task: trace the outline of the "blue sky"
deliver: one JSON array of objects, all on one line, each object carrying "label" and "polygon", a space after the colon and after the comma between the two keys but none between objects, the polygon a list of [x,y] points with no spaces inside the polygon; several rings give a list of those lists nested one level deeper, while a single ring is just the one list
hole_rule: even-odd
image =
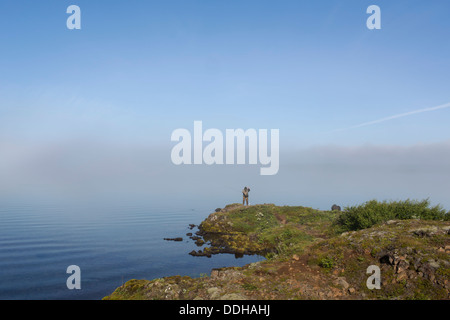
[{"label": "blue sky", "polygon": [[[58,143],[66,145],[73,141],[100,141],[104,145],[150,148],[171,148],[170,133],[177,128],[192,128],[193,120],[202,120],[206,128],[253,128],[280,129],[280,142],[283,152],[330,146],[352,149],[372,145],[382,148],[413,148],[418,145],[446,145],[450,138],[450,108],[415,114],[367,126],[335,131],[391,116],[450,103],[450,25],[448,1],[228,1],[102,1],[98,0],[48,1],[1,0],[0,6],[0,141],[5,145],[22,145],[18,149],[33,153]],[[66,29],[66,8],[73,3],[81,7],[82,14],[82,30]],[[382,30],[366,29],[367,7],[373,4],[380,6],[382,14]],[[14,158],[11,150],[3,146],[3,158]],[[297,162],[294,156],[283,162]],[[12,169],[4,165],[5,172]]]}]

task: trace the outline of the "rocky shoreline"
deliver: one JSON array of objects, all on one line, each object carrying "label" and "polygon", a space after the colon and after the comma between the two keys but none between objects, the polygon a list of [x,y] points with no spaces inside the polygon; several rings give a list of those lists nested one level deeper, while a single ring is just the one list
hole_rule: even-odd
[{"label": "rocky shoreline", "polygon": [[[338,212],[322,211],[301,207],[283,207],[268,205],[244,207],[234,204],[212,213],[198,226],[191,225],[190,229],[197,227],[199,231],[190,233],[189,237],[205,247],[189,254],[209,257],[214,254],[227,253],[238,255],[257,254],[265,256],[266,260],[240,267],[230,267],[211,270],[211,275],[197,278],[174,276],[151,280],[130,280],[103,299],[152,299],[217,300],[316,299],[352,300],[357,299],[450,299],[450,221],[406,220],[391,220],[363,230],[337,233],[333,229],[333,222]],[[367,287],[367,268],[372,265],[379,266],[381,271],[381,290],[372,290]]]},{"label": "rocky shoreline", "polygon": [[194,234],[190,232],[186,234],[198,247],[206,246],[205,248],[189,252],[190,255],[200,257],[211,257],[218,254],[233,254],[238,258],[247,255],[257,255],[264,256],[270,253],[276,253],[275,247],[267,244],[263,245],[255,245],[255,238],[248,235],[242,232],[237,232],[231,228],[233,223],[226,219],[227,213],[236,209],[240,209],[245,208],[239,204],[231,204],[222,209],[218,208],[211,214],[199,225],[190,224],[189,229],[198,229]]}]

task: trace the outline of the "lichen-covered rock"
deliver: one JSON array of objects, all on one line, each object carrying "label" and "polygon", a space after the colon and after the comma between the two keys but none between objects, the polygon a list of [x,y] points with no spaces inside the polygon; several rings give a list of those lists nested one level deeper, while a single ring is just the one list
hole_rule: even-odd
[{"label": "lichen-covered rock", "polygon": [[220,300],[247,300],[249,299],[245,296],[241,294],[237,293],[228,293],[230,294],[226,294],[221,297],[220,296]]}]

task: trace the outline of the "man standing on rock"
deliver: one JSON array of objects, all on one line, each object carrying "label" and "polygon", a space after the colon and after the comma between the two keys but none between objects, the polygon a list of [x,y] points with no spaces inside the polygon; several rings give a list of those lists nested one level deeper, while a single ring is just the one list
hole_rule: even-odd
[{"label": "man standing on rock", "polygon": [[242,191],[243,195],[243,205],[245,205],[245,202],[248,207],[248,193],[250,192],[250,188],[245,187]]}]

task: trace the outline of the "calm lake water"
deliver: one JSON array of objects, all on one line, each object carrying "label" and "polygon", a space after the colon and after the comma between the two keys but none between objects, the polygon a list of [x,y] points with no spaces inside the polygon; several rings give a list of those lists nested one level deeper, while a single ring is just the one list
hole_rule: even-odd
[{"label": "calm lake water", "polygon": [[[17,205],[0,204],[0,299],[4,300],[88,299],[100,299],[114,291],[120,285],[130,279],[151,279],[174,275],[185,275],[196,277],[209,273],[212,268],[228,266],[240,266],[264,259],[257,256],[247,256],[237,259],[232,255],[225,254],[208,257],[192,257],[188,253],[199,248],[185,233],[197,231],[189,229],[189,224],[198,224],[215,209],[205,207],[159,206],[150,204],[138,205],[121,204],[109,205],[78,205],[50,204]],[[69,265],[78,265],[81,270],[81,290],[69,290],[66,285],[66,280],[70,275],[66,271]],[[183,242],[166,241],[162,238],[183,237]]]}]

